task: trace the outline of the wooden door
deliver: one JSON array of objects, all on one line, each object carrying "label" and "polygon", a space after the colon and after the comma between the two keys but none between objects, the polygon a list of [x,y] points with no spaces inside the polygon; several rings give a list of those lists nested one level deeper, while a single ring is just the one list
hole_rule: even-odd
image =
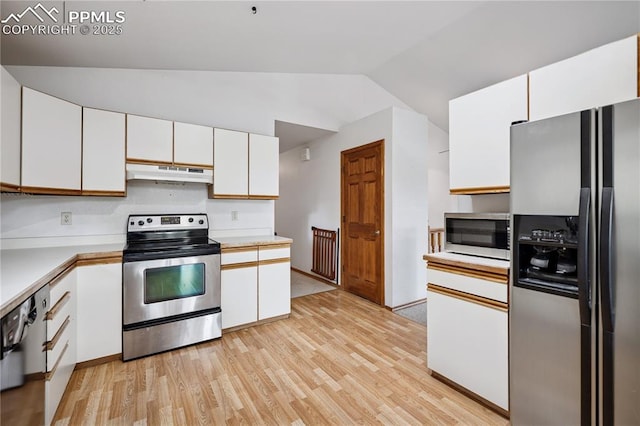
[{"label": "wooden door", "polygon": [[342,258],[342,283],[344,290],[348,291],[380,305],[384,305],[384,193],[384,140],[341,152],[341,209],[343,233]]}]

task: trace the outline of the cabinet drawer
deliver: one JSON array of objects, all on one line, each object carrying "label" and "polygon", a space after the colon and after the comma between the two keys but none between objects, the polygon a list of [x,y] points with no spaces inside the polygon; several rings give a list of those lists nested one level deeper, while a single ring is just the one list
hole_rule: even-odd
[{"label": "cabinet drawer", "polygon": [[47,313],[46,317],[47,321],[47,341],[51,341],[63,325],[67,318],[74,318],[75,315],[73,314],[72,309],[73,304],[72,295],[70,292],[66,292],[51,308]]},{"label": "cabinet drawer", "polygon": [[258,259],[258,252],[257,247],[253,246],[245,248],[243,247],[239,248],[223,249],[221,255],[221,264],[224,265],[241,263],[252,262],[256,262]]},{"label": "cabinet drawer", "polygon": [[75,283],[75,276],[76,272],[75,269],[71,269],[64,272],[62,277],[56,279],[50,283],[50,307],[54,307],[62,297],[68,292],[73,292],[74,288],[73,287]]},{"label": "cabinet drawer", "polygon": [[285,258],[290,258],[290,246],[276,245],[278,246],[267,246],[259,248],[258,257],[260,261],[265,260]]},{"label": "cabinet drawer", "polygon": [[61,345],[61,350],[58,357],[53,364],[51,370],[47,375],[47,379],[45,383],[45,405],[46,409],[45,420],[45,424],[51,424],[56,411],[75,367],[73,350],[74,348],[68,343]]},{"label": "cabinet drawer", "polygon": [[[74,346],[69,343],[73,336],[72,329],[75,325],[71,317],[66,317],[61,326],[57,329],[52,338],[48,340],[46,344],[47,354],[47,371],[51,372],[67,345]],[[46,334],[50,334],[48,330]]]},{"label": "cabinet drawer", "polygon": [[[508,279],[506,276],[501,279],[497,278],[490,278],[484,277],[479,271],[477,276],[474,276],[474,271],[470,270],[464,273],[458,272],[449,272],[436,265],[429,264],[427,268],[427,275],[428,283],[448,288],[494,300],[506,303],[508,302]],[[498,282],[499,279],[504,282]]]}]

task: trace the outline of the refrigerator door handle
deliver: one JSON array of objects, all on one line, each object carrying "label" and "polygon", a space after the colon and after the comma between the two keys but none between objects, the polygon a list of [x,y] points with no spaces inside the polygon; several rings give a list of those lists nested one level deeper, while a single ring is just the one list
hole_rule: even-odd
[{"label": "refrigerator door handle", "polygon": [[612,234],[613,220],[613,188],[609,187],[604,187],[602,193],[601,237],[600,240],[600,272],[601,292],[602,312],[603,330],[613,333],[614,329],[615,315],[613,304],[614,295],[613,280],[612,256],[613,242]]},{"label": "refrigerator door handle", "polygon": [[589,230],[590,216],[591,188],[580,188],[579,213],[578,244],[577,274],[578,282],[578,293],[580,316],[581,324],[587,326],[591,326],[591,314],[592,300],[589,271]]}]

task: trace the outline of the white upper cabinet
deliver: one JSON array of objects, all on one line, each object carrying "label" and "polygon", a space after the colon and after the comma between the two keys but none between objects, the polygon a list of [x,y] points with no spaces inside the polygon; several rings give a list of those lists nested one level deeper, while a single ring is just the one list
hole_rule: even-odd
[{"label": "white upper cabinet", "polygon": [[24,87],[22,95],[22,173],[21,186],[25,191],[39,193],[74,193],[81,190],[82,114],[82,107],[49,95]]},{"label": "white upper cabinet", "polygon": [[450,190],[452,194],[475,194],[508,192],[510,175],[510,126],[513,121],[527,120],[527,75],[522,75],[449,101],[450,173]]},{"label": "white upper cabinet", "polygon": [[279,138],[265,135],[249,134],[249,196],[255,196],[265,198],[277,198],[279,194]]},{"label": "white upper cabinet", "polygon": [[101,195],[108,193],[115,195],[124,195],[125,191],[125,114],[88,108],[83,108],[82,189],[83,193]]},{"label": "white upper cabinet", "polygon": [[127,114],[127,161],[134,162],[153,163],[168,164],[173,162],[173,122],[171,121]]},{"label": "white upper cabinet", "polygon": [[530,120],[536,120],[615,103],[632,99],[638,97],[638,35],[633,36],[604,46],[530,72]]},{"label": "white upper cabinet", "polygon": [[248,134],[244,132],[214,128],[214,173],[213,196],[220,198],[248,198],[248,177],[249,173],[248,164],[249,153]]},{"label": "white upper cabinet", "polygon": [[0,155],[0,186],[3,191],[17,191],[20,184],[20,125],[21,103],[21,87],[18,81],[8,72],[2,66],[0,75],[1,85],[1,104]]},{"label": "white upper cabinet", "polygon": [[174,163],[181,165],[187,165],[205,168],[213,168],[213,128],[209,127],[178,122],[174,122]]}]

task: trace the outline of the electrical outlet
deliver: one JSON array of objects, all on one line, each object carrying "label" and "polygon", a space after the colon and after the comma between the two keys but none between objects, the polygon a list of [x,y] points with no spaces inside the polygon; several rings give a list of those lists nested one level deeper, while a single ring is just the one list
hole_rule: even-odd
[{"label": "electrical outlet", "polygon": [[72,212],[61,212],[61,225],[72,225]]},{"label": "electrical outlet", "polygon": [[231,220],[234,221],[238,221],[238,211],[231,211]]}]

